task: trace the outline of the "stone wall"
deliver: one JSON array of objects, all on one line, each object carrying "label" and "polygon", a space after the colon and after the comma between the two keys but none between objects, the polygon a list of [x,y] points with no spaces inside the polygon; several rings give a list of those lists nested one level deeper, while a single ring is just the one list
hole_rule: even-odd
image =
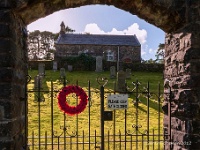
[{"label": "stone wall", "polygon": [[[200,34],[196,31],[200,29],[200,24],[190,24],[192,25],[185,28],[174,34],[166,34],[166,47],[165,70],[165,91],[167,91],[167,83],[171,88],[172,95],[171,108],[172,117],[171,126],[171,141],[172,143],[171,148],[176,149],[198,149],[200,144],[199,138],[199,134],[200,128],[199,129],[200,121],[200,108],[199,104],[200,100],[200,73],[199,69],[200,65],[200,44],[197,39],[200,39]],[[168,123],[169,118],[166,114],[164,121],[164,124],[167,129]],[[166,104],[170,102],[166,95],[165,100]],[[166,146],[166,150],[170,148]]]},{"label": "stone wall", "polygon": [[19,18],[13,13],[8,9],[1,9],[0,12],[0,92],[0,149],[11,150],[11,149],[16,150],[20,150],[25,143],[25,117],[26,119],[25,110],[25,90],[27,70],[26,66],[27,62],[26,47],[26,32],[25,27],[20,18]]},{"label": "stone wall", "polygon": [[81,53],[83,53],[87,52],[88,54],[96,57],[97,56],[103,56],[108,54],[106,53],[110,50],[112,52],[114,52],[114,60],[117,61],[118,59],[118,48],[119,50],[119,59],[120,61],[124,61],[124,59],[129,58],[134,62],[140,62],[141,60],[141,47],[125,46],[118,46],[100,45],[56,45],[56,48],[57,50],[55,54],[56,59],[68,57],[66,56],[77,56]]},{"label": "stone wall", "polygon": [[[38,19],[46,16],[63,9],[73,8],[93,4],[112,5],[116,7],[134,15],[136,15],[142,19],[143,19],[151,24],[153,24],[158,27],[167,32],[171,32],[175,31],[184,25],[186,21],[186,20],[182,18],[185,18],[185,14],[182,14],[185,12],[186,8],[191,2],[191,0],[125,0],[127,1],[121,0],[53,0],[49,1],[39,0],[15,0],[16,2],[17,10],[16,8],[17,13],[21,16],[26,24],[28,24]],[[196,0],[192,3],[198,3],[198,0]],[[13,0],[12,1],[14,4]]]}]

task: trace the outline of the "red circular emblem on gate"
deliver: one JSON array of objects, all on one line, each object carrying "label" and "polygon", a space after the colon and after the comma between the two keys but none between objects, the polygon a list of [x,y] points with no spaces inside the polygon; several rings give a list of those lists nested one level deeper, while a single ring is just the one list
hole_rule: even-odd
[{"label": "red circular emblem on gate", "polygon": [[[86,108],[87,102],[88,101],[87,98],[88,98],[87,95],[83,89],[78,86],[68,86],[64,87],[59,93],[58,98],[58,104],[61,110],[65,113],[71,115],[79,114],[80,113]],[[66,96],[72,93],[76,93],[76,94],[80,100],[79,104],[76,106],[72,106],[68,105],[68,103],[66,101]]]}]

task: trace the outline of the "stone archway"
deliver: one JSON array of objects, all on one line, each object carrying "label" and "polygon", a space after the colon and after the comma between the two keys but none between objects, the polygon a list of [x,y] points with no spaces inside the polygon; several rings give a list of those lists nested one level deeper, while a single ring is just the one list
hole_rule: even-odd
[{"label": "stone archway", "polygon": [[[40,18],[59,10],[93,4],[111,5],[134,14],[152,24],[160,28],[167,33],[165,42],[166,46],[165,69],[165,90],[167,90],[169,84],[172,91],[172,115],[173,115],[171,124],[172,130],[172,134],[171,138],[174,145],[167,144],[165,149],[194,149],[198,148],[200,144],[199,130],[200,120],[199,122],[200,79],[199,81],[200,74],[198,70],[200,57],[200,34],[199,30],[200,26],[199,21],[200,15],[199,11],[200,1],[182,0],[117,0],[53,0],[49,1],[35,0],[2,0],[0,3],[0,90],[0,149],[20,149],[24,146],[25,140],[24,133],[26,130],[24,125],[26,111],[23,104],[26,99],[25,87],[27,71],[26,36],[27,36],[26,25]],[[165,116],[164,121],[167,127],[168,117]],[[164,102],[168,103],[167,95]]]}]

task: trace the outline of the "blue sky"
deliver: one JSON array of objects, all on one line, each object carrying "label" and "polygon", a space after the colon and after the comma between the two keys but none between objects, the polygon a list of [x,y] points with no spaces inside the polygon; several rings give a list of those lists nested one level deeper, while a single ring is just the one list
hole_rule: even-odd
[{"label": "blue sky", "polygon": [[155,59],[155,54],[158,47],[159,43],[164,43],[164,39],[165,33],[160,29],[154,26],[139,18],[135,15],[133,15],[128,12],[119,9],[113,6],[101,5],[90,5],[74,8],[63,10],[56,12],[44,18],[42,18],[28,25],[27,29],[31,32],[35,30],[45,31],[49,31],[55,33],[60,32],[60,25],[63,20],[64,24],[75,30],[75,33],[83,33],[88,32],[92,34],[117,34],[136,35],[142,46],[142,59],[146,60],[151,59]]}]

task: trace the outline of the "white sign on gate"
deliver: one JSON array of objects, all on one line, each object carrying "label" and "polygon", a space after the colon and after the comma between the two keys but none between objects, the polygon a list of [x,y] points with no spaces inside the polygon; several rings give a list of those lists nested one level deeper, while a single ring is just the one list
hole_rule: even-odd
[{"label": "white sign on gate", "polygon": [[113,95],[109,95],[107,98],[107,105],[109,109],[127,109],[128,107],[128,94],[111,94]]}]

